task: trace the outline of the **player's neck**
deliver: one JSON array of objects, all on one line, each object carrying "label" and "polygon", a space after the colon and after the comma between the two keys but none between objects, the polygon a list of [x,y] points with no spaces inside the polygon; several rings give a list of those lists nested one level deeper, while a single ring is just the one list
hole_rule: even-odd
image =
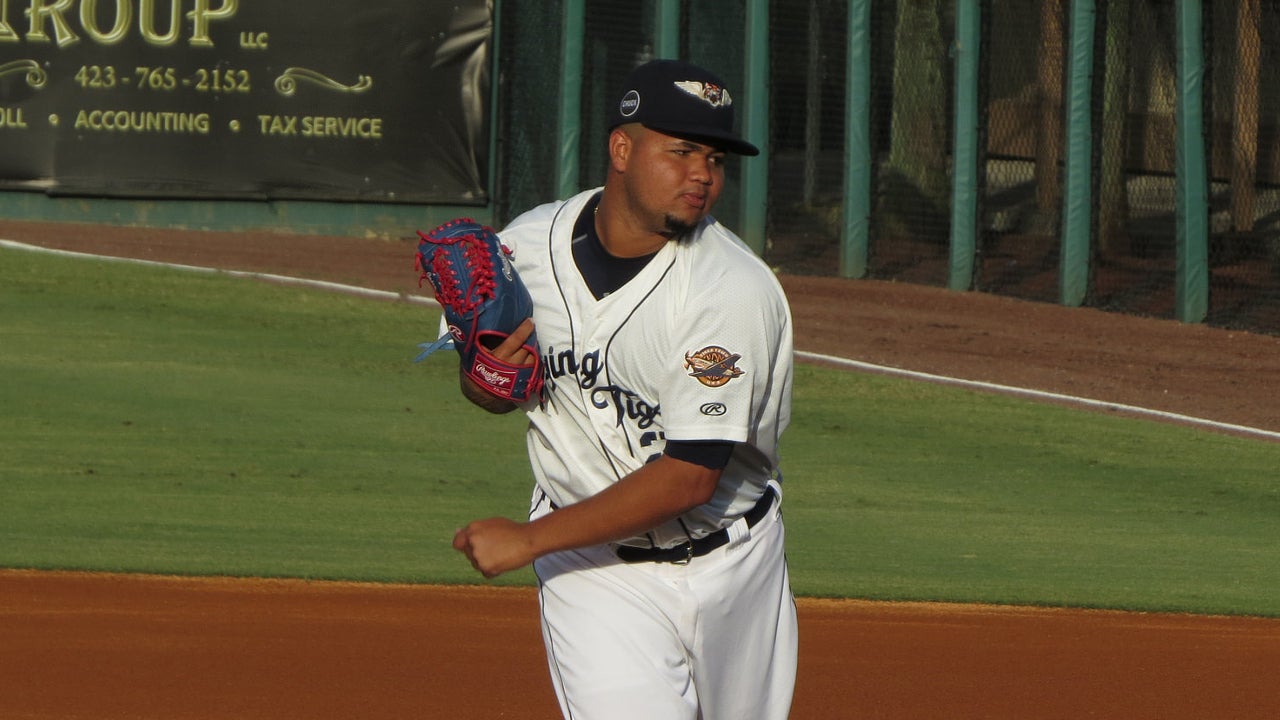
[{"label": "player's neck", "polygon": [[595,217],[595,227],[602,246],[609,254],[619,258],[632,258],[650,255],[659,251],[673,238],[665,233],[648,230],[629,209],[625,204],[611,199],[607,191],[596,208]]}]

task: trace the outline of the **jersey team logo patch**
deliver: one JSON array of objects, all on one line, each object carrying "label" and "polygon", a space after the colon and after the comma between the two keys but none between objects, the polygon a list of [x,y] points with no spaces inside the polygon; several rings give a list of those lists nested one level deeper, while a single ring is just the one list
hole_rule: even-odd
[{"label": "jersey team logo patch", "polygon": [[741,356],[718,346],[709,346],[695,352],[685,353],[684,367],[690,371],[689,375],[708,387],[719,387],[744,374],[744,370],[735,366]]}]

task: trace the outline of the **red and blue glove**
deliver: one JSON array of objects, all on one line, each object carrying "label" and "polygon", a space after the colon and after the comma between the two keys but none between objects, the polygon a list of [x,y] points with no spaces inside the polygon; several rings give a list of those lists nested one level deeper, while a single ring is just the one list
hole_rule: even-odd
[{"label": "red and blue glove", "polygon": [[447,332],[434,342],[418,345],[424,350],[414,361],[419,361],[436,351],[451,344],[459,352],[463,374],[491,395],[519,403],[538,396],[542,386],[542,370],[536,335],[532,335],[523,346],[532,358],[530,365],[513,365],[491,354],[533,311],[532,299],[511,262],[512,252],[503,245],[493,230],[468,218],[460,218],[444,224],[429,233],[417,232],[421,239],[417,253],[417,268],[422,273],[419,281],[428,280],[444,313]]}]

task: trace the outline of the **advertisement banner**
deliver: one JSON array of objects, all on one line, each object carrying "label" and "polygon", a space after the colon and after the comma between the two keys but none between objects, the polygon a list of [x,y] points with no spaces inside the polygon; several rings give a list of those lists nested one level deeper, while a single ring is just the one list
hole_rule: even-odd
[{"label": "advertisement banner", "polygon": [[278,199],[485,205],[488,199],[489,93],[493,20],[490,0],[306,0],[0,0],[0,190],[36,190],[51,194],[120,197]]}]

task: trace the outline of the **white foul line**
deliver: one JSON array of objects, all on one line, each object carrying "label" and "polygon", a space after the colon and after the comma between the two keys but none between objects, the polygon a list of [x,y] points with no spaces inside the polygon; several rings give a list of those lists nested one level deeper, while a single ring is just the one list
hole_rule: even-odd
[{"label": "white foul line", "polygon": [[230,270],[108,255],[101,255],[44,247],[0,239],[0,247],[46,253],[65,256],[157,267],[210,274],[219,274],[233,277],[265,280],[284,285],[301,286],[335,291],[372,298],[388,300],[399,300],[420,304],[439,307],[438,303],[431,297],[409,295],[325,281],[307,279],[260,272]]},{"label": "white foul line", "polygon": [[1274,440],[1280,440],[1280,433],[1252,427],[1214,421],[1185,415],[1118,403],[992,383],[962,379],[872,364],[828,355],[796,350],[795,355],[807,360],[835,365],[841,367],[897,376],[936,383],[990,391],[1017,396],[1048,400],[1098,409],[1115,411],[1240,433],[1259,436]]},{"label": "white foul line", "polygon": [[[884,366],[828,355],[804,351],[795,351],[795,356],[805,360],[834,365],[839,367],[895,376],[941,384],[977,389],[1104,410],[1109,410],[1276,440],[1280,440],[1280,433],[1258,428],[1214,421],[1202,418],[1112,402],[979,381],[975,381]],[[205,273],[264,280],[287,285],[310,287],[387,300],[395,300],[440,307],[433,298],[389,292],[330,282],[248,271],[238,271],[61,250],[0,239],[0,247],[84,258],[130,263]]]}]

